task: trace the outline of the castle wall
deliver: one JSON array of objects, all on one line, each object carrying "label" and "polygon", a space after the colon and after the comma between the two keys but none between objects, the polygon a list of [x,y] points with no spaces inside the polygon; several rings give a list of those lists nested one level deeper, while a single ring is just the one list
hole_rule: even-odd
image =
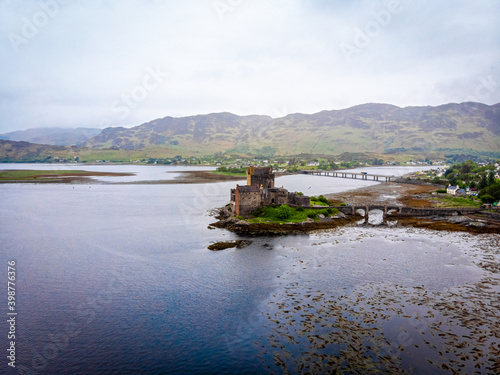
[{"label": "castle wall", "polygon": [[297,195],[297,193],[289,193],[288,196],[288,204],[297,206],[308,207],[310,206],[310,197],[301,195]]},{"label": "castle wall", "polygon": [[236,188],[235,199],[235,214],[244,216],[249,214],[259,207],[261,204],[261,191],[248,191],[241,192]]}]

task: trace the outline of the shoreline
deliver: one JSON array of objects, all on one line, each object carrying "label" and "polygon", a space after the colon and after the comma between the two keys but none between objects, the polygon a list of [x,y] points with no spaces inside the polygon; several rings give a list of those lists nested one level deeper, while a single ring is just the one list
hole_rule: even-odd
[{"label": "shoreline", "polygon": [[[237,234],[250,235],[277,235],[300,234],[346,226],[396,227],[394,228],[411,227],[432,230],[455,232],[465,232],[475,234],[500,234],[500,213],[484,214],[475,214],[448,216],[441,216],[437,215],[421,217],[407,216],[399,216],[389,217],[385,224],[358,223],[365,218],[358,216],[350,216],[323,222],[309,222],[284,224],[274,223],[249,223],[244,220],[238,220],[229,216],[222,215],[218,217],[219,221],[210,225],[211,227],[224,228]],[[385,205],[420,208],[435,207],[431,202],[415,197],[435,190],[439,187],[433,185],[419,185],[390,182],[383,182],[379,184],[338,193],[324,194],[325,198],[329,199],[335,205],[342,203],[354,206]],[[452,207],[458,211],[460,211],[460,207]]]},{"label": "shoreline", "polygon": [[213,173],[210,171],[185,171],[177,172],[173,171],[168,173],[180,173],[181,175],[173,179],[159,180],[147,180],[122,182],[104,181],[99,181],[91,177],[121,177],[134,176],[136,173],[104,172],[82,171],[83,172],[75,171],[74,175],[70,173],[64,175],[52,174],[37,175],[35,178],[25,179],[16,179],[4,180],[0,179],[0,184],[17,183],[32,183],[73,184],[77,183],[84,184],[126,185],[151,185],[156,184],[160,185],[165,184],[192,184],[213,183],[231,181],[238,181],[245,180],[245,177],[230,176]]}]

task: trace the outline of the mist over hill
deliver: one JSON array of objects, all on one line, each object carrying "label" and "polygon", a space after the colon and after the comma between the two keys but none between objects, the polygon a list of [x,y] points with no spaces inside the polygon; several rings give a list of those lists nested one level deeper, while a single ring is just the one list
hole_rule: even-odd
[{"label": "mist over hill", "polygon": [[26,142],[38,144],[66,146],[76,145],[77,144],[86,142],[90,138],[95,136],[101,133],[101,129],[93,128],[78,128],[74,129],[64,128],[34,128],[26,130],[16,131],[3,134],[0,134],[0,140],[5,140]]}]

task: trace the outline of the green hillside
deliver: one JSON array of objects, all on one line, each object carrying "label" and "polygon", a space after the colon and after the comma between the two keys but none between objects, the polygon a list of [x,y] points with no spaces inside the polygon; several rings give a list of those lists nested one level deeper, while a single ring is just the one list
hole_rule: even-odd
[{"label": "green hillside", "polygon": [[171,150],[173,154],[212,154],[216,152],[230,152],[246,154],[260,154],[270,152],[281,155],[305,153],[316,154],[340,154],[344,152],[373,152],[377,153],[418,152],[433,152],[445,149],[471,149],[479,151],[500,151],[500,104],[492,106],[476,103],[446,104],[438,107],[410,107],[404,108],[383,104],[366,104],[343,110],[321,112],[314,114],[294,114],[275,119],[265,116],[238,116],[228,113],[211,114],[179,118],[165,117],[131,128],[107,128],[99,135],[86,142],[85,146],[96,149],[102,148],[137,149],[156,147]]},{"label": "green hillside", "polygon": [[89,139],[81,146],[49,146],[24,142],[0,141],[0,161],[53,161],[55,157],[70,160],[77,158],[81,161],[110,160],[127,162],[152,158],[171,158],[177,155],[185,157],[200,157],[222,153],[245,156],[262,156],[323,155],[327,156],[363,154],[368,158],[382,157],[386,160],[399,160],[401,155],[411,156],[415,155],[439,157],[446,154],[483,155],[500,157],[500,104],[490,106],[478,103],[445,104],[437,107],[400,107],[384,104],[365,104],[342,110],[324,111],[313,114],[293,114],[274,119],[268,116],[239,116],[228,113],[219,113],[178,118],[168,117],[154,120],[132,128],[106,128],[98,135]]}]

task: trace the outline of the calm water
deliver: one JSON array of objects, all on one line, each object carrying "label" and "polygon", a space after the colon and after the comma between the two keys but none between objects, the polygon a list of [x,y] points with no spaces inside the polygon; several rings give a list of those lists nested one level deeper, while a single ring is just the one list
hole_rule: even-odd
[{"label": "calm water", "polygon": [[[214,220],[206,211],[227,203],[233,183],[190,185],[64,185],[0,184],[0,259],[5,283],[7,260],[17,261],[17,371],[9,369],[4,358],[0,364],[9,373],[60,374],[183,374],[281,373],[284,369],[275,360],[282,357],[291,373],[299,373],[296,360],[313,349],[300,325],[300,312],[309,307],[324,320],[329,315],[318,310],[336,298],[354,298],[358,293],[367,296],[379,287],[397,296],[399,288],[415,294],[421,285],[433,296],[480,282],[492,274],[476,265],[478,257],[493,257],[497,262],[498,235],[473,236],[400,229],[364,227],[347,228],[300,236],[251,238],[254,242],[246,249],[211,252],[206,247],[213,242],[238,238],[234,233],[206,228]],[[277,179],[276,184],[311,194],[321,194],[351,189],[375,183],[313,176],[289,176]],[[161,179],[176,167],[119,166],[112,171],[131,171],[144,180]],[[419,357],[422,353],[409,349],[399,355],[403,367],[416,373],[429,373],[431,365]],[[403,318],[395,313],[386,321],[380,321],[380,334],[390,343],[398,341],[398,334]],[[291,318],[275,307],[281,303],[290,303],[298,315]],[[283,322],[294,329],[295,341],[288,341]],[[2,349],[8,349],[6,334],[1,334]],[[327,354],[338,353],[342,345],[329,348]],[[310,290],[324,295],[312,301]],[[6,319],[2,319],[1,332],[7,332]],[[84,167],[88,171],[108,166]],[[7,305],[5,292],[0,303]],[[359,308],[369,308],[358,303]]]}]

